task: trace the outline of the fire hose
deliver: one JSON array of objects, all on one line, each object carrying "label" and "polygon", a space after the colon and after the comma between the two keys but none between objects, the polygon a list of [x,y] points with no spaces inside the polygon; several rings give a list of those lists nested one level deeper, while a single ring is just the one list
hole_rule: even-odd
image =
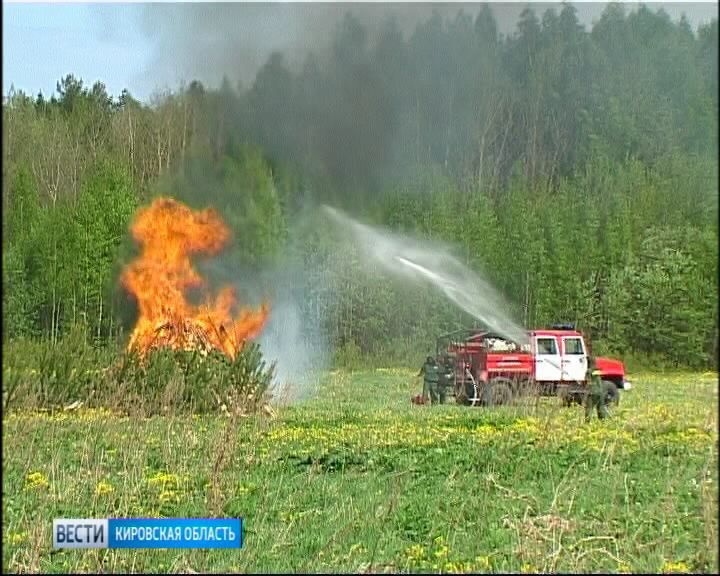
[{"label": "fire hose", "polygon": [[475,406],[476,402],[480,400],[478,396],[478,390],[477,383],[468,367],[465,365],[465,373],[467,377],[469,377],[473,385],[474,392],[473,397],[470,401],[472,406]]}]

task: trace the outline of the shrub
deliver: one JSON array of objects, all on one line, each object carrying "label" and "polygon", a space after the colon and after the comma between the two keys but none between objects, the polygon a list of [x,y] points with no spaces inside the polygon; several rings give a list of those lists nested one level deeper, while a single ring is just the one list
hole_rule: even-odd
[{"label": "shrub", "polygon": [[143,359],[132,353],[115,354],[111,348],[96,348],[88,344],[82,332],[77,329],[56,344],[26,340],[19,340],[4,345],[3,364],[3,408],[58,409],[80,400],[87,406],[102,406],[136,415],[148,415],[160,413],[203,413],[221,411],[247,413],[255,411],[270,398],[269,391],[274,375],[274,364],[267,367],[257,343],[248,343],[237,357],[231,360],[218,351],[205,355],[197,351],[177,351],[162,349],[152,351]]},{"label": "shrub", "polygon": [[152,350],[143,360],[134,354],[124,355],[111,371],[111,379],[115,385],[115,393],[110,400],[111,405],[122,406],[133,412],[138,410],[143,413],[179,413],[183,412],[202,413],[221,410],[245,412],[252,412],[269,399],[269,390],[274,374],[274,365],[267,367],[257,344],[249,342],[233,361],[216,350],[206,355],[196,351],[175,351],[167,349]]}]

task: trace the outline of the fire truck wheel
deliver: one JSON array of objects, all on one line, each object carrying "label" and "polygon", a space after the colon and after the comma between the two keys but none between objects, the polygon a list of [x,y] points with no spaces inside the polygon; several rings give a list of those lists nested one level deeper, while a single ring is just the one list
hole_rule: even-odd
[{"label": "fire truck wheel", "polygon": [[512,399],[511,381],[504,378],[497,378],[490,381],[483,395],[483,401],[486,406],[496,406],[509,404]]},{"label": "fire truck wheel", "polygon": [[615,383],[610,381],[602,381],[606,392],[606,405],[612,404],[617,405],[619,404],[619,391]]}]

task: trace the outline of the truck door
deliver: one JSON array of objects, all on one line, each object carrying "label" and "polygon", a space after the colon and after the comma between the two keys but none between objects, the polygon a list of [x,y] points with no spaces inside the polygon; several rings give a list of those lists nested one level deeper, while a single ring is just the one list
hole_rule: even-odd
[{"label": "truck door", "polygon": [[587,359],[583,339],[578,336],[567,336],[562,338],[563,345],[562,356],[562,381],[584,381],[586,376],[587,364]]},{"label": "truck door", "polygon": [[561,373],[562,373],[560,352],[556,338],[552,336],[535,336],[535,381],[551,381],[556,382],[561,380]]}]

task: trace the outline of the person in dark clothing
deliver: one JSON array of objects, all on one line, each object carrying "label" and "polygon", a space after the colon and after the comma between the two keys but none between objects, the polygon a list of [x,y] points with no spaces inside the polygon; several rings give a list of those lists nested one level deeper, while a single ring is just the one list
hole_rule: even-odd
[{"label": "person in dark clothing", "polygon": [[454,365],[451,357],[447,354],[443,356],[439,369],[438,382],[438,393],[439,403],[441,404],[445,403],[448,388],[454,384]]},{"label": "person in dark clothing", "polygon": [[588,388],[585,400],[585,421],[589,422],[592,416],[593,409],[597,410],[598,417],[601,421],[609,416],[606,403],[606,399],[607,393],[605,385],[601,378],[601,373],[598,369],[594,358],[589,356],[588,361],[587,379]]},{"label": "person in dark clothing", "polygon": [[436,361],[432,356],[428,356],[418,375],[418,376],[422,375],[424,377],[423,400],[427,401],[429,399],[431,403],[435,403],[439,401],[438,390],[438,383],[440,370]]}]

